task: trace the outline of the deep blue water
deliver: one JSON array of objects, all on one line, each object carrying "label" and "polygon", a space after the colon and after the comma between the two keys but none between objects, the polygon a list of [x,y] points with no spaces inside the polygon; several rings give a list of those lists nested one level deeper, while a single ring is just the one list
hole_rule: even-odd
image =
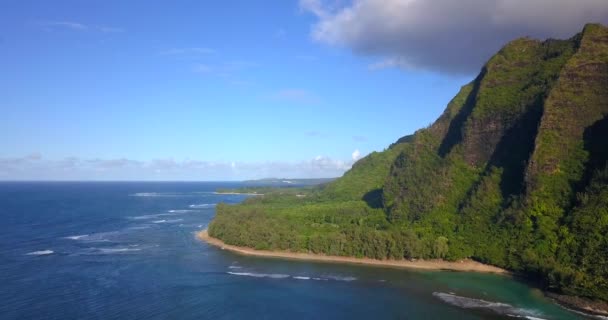
[{"label": "deep blue water", "polygon": [[237,183],[106,183],[62,182],[0,183],[0,319],[341,319],[510,319],[514,316],[550,319],[574,319],[578,315],[564,310],[547,299],[537,290],[504,276],[453,272],[429,272],[337,264],[317,263],[240,256],[208,245],[195,239],[195,232],[205,228],[215,213],[214,205],[220,202],[236,203],[245,199],[244,195],[219,195],[212,192],[221,187],[239,187]]}]

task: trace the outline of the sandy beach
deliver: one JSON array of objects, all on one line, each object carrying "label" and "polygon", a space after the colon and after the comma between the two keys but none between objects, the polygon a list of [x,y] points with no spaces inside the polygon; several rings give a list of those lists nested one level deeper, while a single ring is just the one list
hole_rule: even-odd
[{"label": "sandy beach", "polygon": [[304,253],[298,253],[283,251],[256,250],[251,248],[229,245],[218,239],[209,236],[206,229],[197,233],[197,238],[211,245],[240,254],[247,255],[265,257],[325,262],[336,263],[345,263],[378,266],[404,268],[422,269],[431,270],[441,270],[464,271],[503,274],[510,274],[507,270],[493,266],[484,264],[471,260],[450,261],[438,260],[418,260],[414,261],[406,260],[379,260],[367,258],[360,258],[337,256],[332,256]]}]

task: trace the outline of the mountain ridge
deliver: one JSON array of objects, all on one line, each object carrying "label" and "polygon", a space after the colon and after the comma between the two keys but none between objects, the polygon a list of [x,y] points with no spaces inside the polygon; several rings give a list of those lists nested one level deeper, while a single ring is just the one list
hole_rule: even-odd
[{"label": "mountain ridge", "polygon": [[582,32],[566,40],[537,40],[522,38],[510,42],[488,61],[474,80],[462,88],[432,125],[400,139],[383,152],[375,152],[360,160],[342,177],[306,194],[298,199],[271,195],[249,200],[238,206],[219,206],[216,217],[209,227],[209,234],[229,244],[265,249],[277,249],[384,259],[423,258],[441,258],[451,260],[469,257],[523,274],[549,290],[564,294],[608,301],[608,200],[608,143],[604,140],[608,133],[608,28],[598,24],[587,24]]}]

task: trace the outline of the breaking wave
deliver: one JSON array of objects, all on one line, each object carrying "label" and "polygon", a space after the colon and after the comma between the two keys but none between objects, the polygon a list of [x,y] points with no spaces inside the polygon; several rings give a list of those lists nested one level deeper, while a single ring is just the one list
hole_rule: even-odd
[{"label": "breaking wave", "polygon": [[64,239],[75,240],[90,242],[106,242],[111,241],[107,238],[112,237],[113,237],[119,234],[119,231],[111,231],[107,232],[103,232],[91,234],[86,234],[70,236],[64,237]]},{"label": "breaking wave", "polygon": [[166,223],[173,223],[183,221],[183,219],[167,219],[169,220],[164,219],[163,220],[159,220],[153,221],[151,222],[157,224]]},{"label": "breaking wave", "polygon": [[40,251],[35,251],[27,253],[25,254],[28,255],[47,255],[52,254],[55,252],[52,250],[42,250]]},{"label": "breaking wave", "polygon": [[331,275],[327,276],[324,276],[330,280],[342,281],[346,281],[348,282],[357,280],[357,278],[356,277],[346,276],[340,276]]},{"label": "breaking wave", "polygon": [[[228,271],[227,273],[232,275],[254,277],[258,278],[262,278],[283,279],[290,278],[298,280],[304,280],[327,281],[331,280],[338,281],[348,281],[346,282],[357,280],[357,278],[353,277],[331,276],[315,277],[299,275],[298,276],[294,276],[286,274],[270,274],[264,273],[246,272],[242,272]],[[228,269],[240,269],[240,266],[229,266]]]},{"label": "breaking wave", "polygon": [[228,274],[240,276],[246,276],[260,278],[264,278],[281,279],[288,278],[291,276],[284,274],[267,274],[261,273],[241,272],[227,272]]},{"label": "breaking wave", "polygon": [[438,298],[447,303],[461,308],[470,309],[485,309],[493,311],[499,314],[515,317],[520,317],[535,320],[539,320],[544,319],[537,316],[542,315],[534,311],[515,307],[507,303],[495,302],[460,296],[451,293],[435,292],[432,294]]},{"label": "breaking wave", "polygon": [[132,216],[128,217],[128,219],[135,220],[143,220],[155,218],[165,216],[171,216],[174,214],[170,213],[161,213],[159,214],[155,214],[136,216]]},{"label": "breaking wave", "polygon": [[217,204],[211,204],[205,203],[203,204],[193,204],[189,205],[189,208],[198,209],[212,207],[213,207]]}]

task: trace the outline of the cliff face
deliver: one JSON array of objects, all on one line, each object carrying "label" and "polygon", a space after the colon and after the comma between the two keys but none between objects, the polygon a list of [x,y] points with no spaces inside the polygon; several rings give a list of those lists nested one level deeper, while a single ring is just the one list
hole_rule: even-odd
[{"label": "cliff face", "polygon": [[[451,254],[455,257],[470,256],[513,269],[546,275],[545,281],[550,285],[577,293],[594,291],[606,299],[608,295],[606,258],[600,261],[603,266],[591,266],[588,256],[608,256],[607,223],[608,219],[604,187],[608,144],[608,29],[600,25],[587,25],[581,33],[568,40],[549,40],[542,42],[521,38],[508,44],[489,60],[475,80],[462,88],[439,119],[429,128],[418,131],[394,162],[383,189],[383,204],[391,221],[414,229],[421,233],[449,237]],[[587,261],[585,272],[576,268]],[[582,233],[581,220],[585,220],[586,232]]]}]

